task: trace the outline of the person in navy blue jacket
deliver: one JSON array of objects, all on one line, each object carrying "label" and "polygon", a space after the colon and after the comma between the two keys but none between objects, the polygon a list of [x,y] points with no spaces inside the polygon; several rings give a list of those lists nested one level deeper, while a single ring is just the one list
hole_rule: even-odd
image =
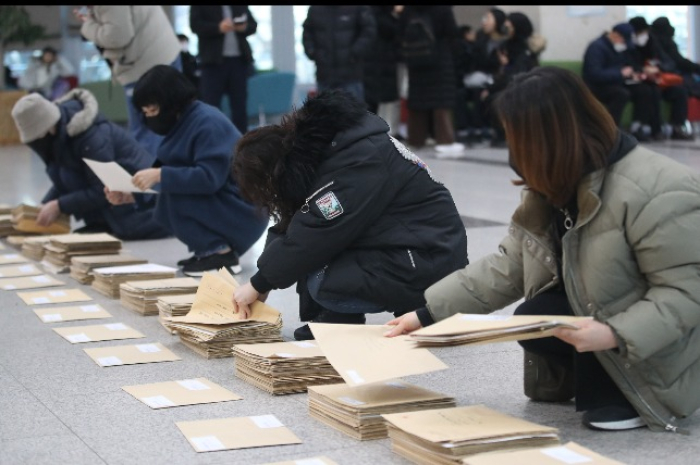
[{"label": "person in navy blue jacket", "polygon": [[[178,262],[185,274],[200,277],[204,272],[227,268],[233,273],[240,273],[239,256],[246,252],[263,234],[269,222],[269,218],[241,197],[238,186],[230,175],[230,169],[236,144],[241,135],[231,121],[217,108],[196,99],[197,90],[184,74],[167,65],[157,65],[142,76],[134,88],[133,103],[142,112],[145,124],[156,133],[165,136],[157,152],[157,158],[153,167],[139,171],[133,177],[134,185],[144,191],[150,188],[159,191],[154,216],[193,252],[193,257]],[[112,192],[108,196],[111,202],[118,204],[133,201],[133,195]]]},{"label": "person in navy blue jacket", "polygon": [[42,200],[42,205],[37,221],[39,225],[47,226],[55,221],[61,213],[72,215],[78,220],[84,221],[85,225],[74,232],[108,232],[123,240],[166,238],[170,233],[152,218],[154,203],[147,198],[133,205],[111,206],[106,197],[102,183],[83,160],[88,159],[104,162],[116,162],[132,174],[151,165],[153,157],[122,128],[104,117],[99,111],[96,99],[88,90],[76,88],[54,103],[37,93],[24,96],[13,106],[12,115],[20,134],[20,140],[31,148],[44,161],[52,186]]}]

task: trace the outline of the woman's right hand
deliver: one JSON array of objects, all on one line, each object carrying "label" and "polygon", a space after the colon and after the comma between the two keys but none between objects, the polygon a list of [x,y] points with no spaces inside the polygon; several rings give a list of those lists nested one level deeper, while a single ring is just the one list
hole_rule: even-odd
[{"label": "woman's right hand", "polygon": [[423,327],[422,326],[415,311],[405,314],[386,323],[389,326],[393,326],[393,328],[383,334],[386,337],[393,337],[410,333]]},{"label": "woman's right hand", "polygon": [[111,191],[105,186],[104,190],[106,197],[110,204],[115,205],[121,205],[125,204],[134,203],[135,200],[132,194],[127,192]]}]

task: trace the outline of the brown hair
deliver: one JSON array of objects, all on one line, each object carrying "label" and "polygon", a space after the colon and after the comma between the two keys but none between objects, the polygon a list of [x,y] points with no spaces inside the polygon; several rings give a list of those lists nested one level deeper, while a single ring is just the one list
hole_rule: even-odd
[{"label": "brown hair", "polygon": [[556,67],[539,67],[517,76],[494,101],[494,112],[505,129],[511,166],[522,179],[512,182],[516,185],[524,185],[541,194],[554,206],[562,207],[575,195],[578,184],[585,175],[606,165],[606,161],[615,144],[617,136],[616,124],[605,107],[594,96],[580,77],[571,71]]}]

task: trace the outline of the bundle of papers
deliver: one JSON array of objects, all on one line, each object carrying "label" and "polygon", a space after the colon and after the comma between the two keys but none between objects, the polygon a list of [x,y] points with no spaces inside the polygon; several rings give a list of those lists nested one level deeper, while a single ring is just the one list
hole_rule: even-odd
[{"label": "bundle of papers", "polygon": [[12,214],[0,214],[0,237],[6,237],[16,232],[13,226],[12,219]]},{"label": "bundle of papers", "polygon": [[153,409],[157,409],[170,407],[241,400],[240,396],[205,378],[188,379],[122,387],[122,389]]},{"label": "bundle of papers", "polygon": [[233,346],[233,353],[235,361],[235,372],[236,376],[253,385],[272,394],[277,395],[305,392],[309,386],[314,386],[341,382],[342,378],[330,364],[314,341],[289,341],[258,344],[242,344]]},{"label": "bundle of papers", "polygon": [[102,255],[95,255],[75,256],[71,258],[71,264],[69,269],[71,277],[83,284],[91,284],[94,278],[92,270],[96,268],[131,265],[148,263],[148,260],[136,257],[126,254],[104,254]]},{"label": "bundle of papers", "polygon": [[38,261],[42,260],[45,252],[44,247],[47,243],[48,244],[51,236],[47,235],[42,235],[40,236],[34,236],[28,237],[22,242],[21,247],[22,254],[28,258]]},{"label": "bundle of papers", "polygon": [[40,226],[35,222],[40,211],[40,207],[22,204],[12,209],[12,220],[13,228],[17,231],[27,233],[52,234],[65,234],[70,232],[70,216],[62,213],[53,223],[48,226]]},{"label": "bundle of papers", "polygon": [[574,442],[569,442],[564,445],[540,448],[531,448],[514,451],[498,452],[479,454],[465,458],[462,463],[466,465],[510,465],[514,464],[523,465],[558,465],[575,464],[598,465],[624,465],[623,463],[603,456]]},{"label": "bundle of papers", "polygon": [[589,321],[591,317],[566,316],[558,315],[490,315],[464,314],[458,313],[437,323],[410,333],[409,338],[416,342],[418,346],[449,346],[469,344],[490,343],[523,340],[547,337],[552,335],[552,330],[559,327],[578,329],[576,322]]},{"label": "bundle of papers", "polygon": [[183,344],[206,358],[233,357],[232,347],[236,344],[278,342],[282,341],[281,333],[282,322],[281,313],[259,300],[250,306],[252,312],[249,319],[243,320],[235,311],[232,301],[233,292],[238,285],[232,275],[223,267],[218,273],[205,273],[198,287],[192,307],[186,316],[172,318],[167,322],[167,326],[177,332]]},{"label": "bundle of papers", "polygon": [[135,281],[159,279],[174,278],[177,270],[174,268],[156,264],[147,263],[143,264],[121,266],[98,268],[93,268],[93,276],[92,287],[99,292],[111,298],[119,298],[120,294],[120,284],[130,281]]},{"label": "bundle of papers", "polygon": [[198,280],[191,277],[184,277],[180,278],[173,278],[152,280],[136,281],[128,281],[120,285],[120,299],[123,306],[143,315],[157,315],[159,312],[157,305],[157,301],[159,297],[173,295],[191,294],[196,292],[199,284]]},{"label": "bundle of papers", "polygon": [[2,203],[4,204],[0,204],[0,215],[11,214],[13,208],[11,205]]},{"label": "bundle of papers", "polygon": [[510,416],[481,405],[388,414],[383,416],[387,423],[389,437],[392,441],[392,450],[415,463],[424,464],[461,464],[464,458],[473,454],[531,447],[543,447],[559,444],[558,429],[540,425]]},{"label": "bundle of papers", "polygon": [[170,334],[177,334],[177,332],[168,326],[168,323],[172,317],[185,316],[190,310],[194,302],[196,294],[192,293],[193,294],[188,294],[165,296],[158,297],[156,304],[159,314],[159,321]]},{"label": "bundle of papers", "polygon": [[309,410],[310,416],[358,440],[370,440],[386,438],[388,434],[386,423],[381,415],[403,412],[454,407],[456,399],[420,387],[396,380],[391,382],[379,383],[363,386],[351,387],[344,383],[321,386],[309,386]]},{"label": "bundle of papers", "polygon": [[44,258],[42,263],[56,273],[67,272],[71,264],[71,259],[76,256],[87,255],[117,254],[122,247],[122,241],[111,235],[106,233],[100,233],[80,234],[76,234],[56,235],[51,237],[48,243],[44,245]]}]

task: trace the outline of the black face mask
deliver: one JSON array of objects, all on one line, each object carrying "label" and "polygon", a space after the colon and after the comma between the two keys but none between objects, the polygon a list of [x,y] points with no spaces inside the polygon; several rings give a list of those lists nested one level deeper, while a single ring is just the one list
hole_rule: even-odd
[{"label": "black face mask", "polygon": [[164,136],[170,132],[177,122],[177,114],[161,111],[158,115],[151,117],[143,117],[145,125],[152,131],[157,134]]},{"label": "black face mask", "polygon": [[49,133],[47,135],[39,139],[27,143],[27,146],[35,152],[48,164],[49,160],[53,159],[53,152],[54,146],[55,136]]}]

